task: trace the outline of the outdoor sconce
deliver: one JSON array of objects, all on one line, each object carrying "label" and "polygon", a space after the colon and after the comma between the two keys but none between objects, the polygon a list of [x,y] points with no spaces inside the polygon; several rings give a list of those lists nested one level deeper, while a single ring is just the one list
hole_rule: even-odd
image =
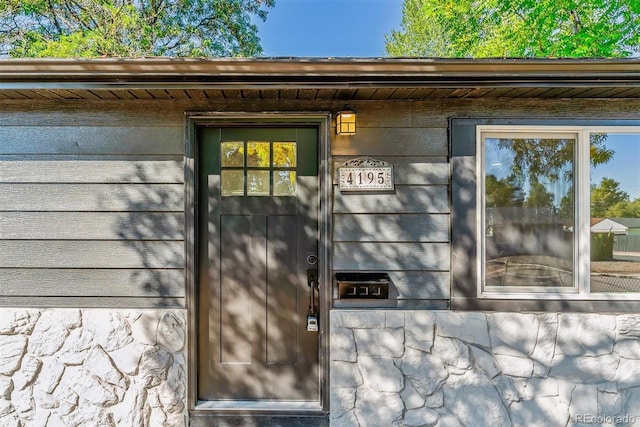
[{"label": "outdoor sconce", "polygon": [[338,112],[336,115],[336,129],[337,135],[354,135],[356,132],[356,112],[347,106],[345,106],[343,110]]}]

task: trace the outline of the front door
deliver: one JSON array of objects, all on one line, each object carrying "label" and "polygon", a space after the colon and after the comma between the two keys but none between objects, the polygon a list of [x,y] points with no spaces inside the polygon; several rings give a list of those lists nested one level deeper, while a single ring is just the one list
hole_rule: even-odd
[{"label": "front door", "polygon": [[319,303],[315,280],[318,264],[318,129],[311,127],[199,127],[197,133],[198,151],[198,320],[199,324],[197,396],[200,401],[237,401],[270,404],[284,401],[295,402],[320,403],[318,332],[308,330],[308,314],[315,314]]}]

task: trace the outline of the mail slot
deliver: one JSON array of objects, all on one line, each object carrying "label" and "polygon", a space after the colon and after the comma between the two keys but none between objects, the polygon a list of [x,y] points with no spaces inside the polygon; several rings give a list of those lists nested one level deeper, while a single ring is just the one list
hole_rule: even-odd
[{"label": "mail slot", "polygon": [[335,274],[338,285],[339,295],[339,299],[388,299],[389,295],[389,287],[390,279],[388,273],[367,273],[359,272],[355,273],[345,272]]}]

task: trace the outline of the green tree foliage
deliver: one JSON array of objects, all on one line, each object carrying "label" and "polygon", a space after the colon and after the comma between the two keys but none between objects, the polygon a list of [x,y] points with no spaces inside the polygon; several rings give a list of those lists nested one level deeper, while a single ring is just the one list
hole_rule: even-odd
[{"label": "green tree foliage", "polygon": [[607,211],[622,202],[627,203],[629,202],[629,195],[620,189],[618,182],[610,178],[604,177],[598,185],[592,185],[591,192],[591,216],[595,218],[599,218],[607,216]]},{"label": "green tree foliage", "polygon": [[0,0],[0,50],[14,57],[103,57],[178,56],[259,56],[262,52],[256,26],[250,21],[253,16],[265,20],[269,8],[273,7],[275,0]]},{"label": "green tree foliage", "polygon": [[610,218],[640,218],[640,197],[632,201],[621,201],[606,209],[604,216]]},{"label": "green tree foliage", "polygon": [[386,51],[389,56],[445,57],[627,57],[640,52],[640,1],[636,0],[404,0],[403,9],[402,29],[387,35]]}]

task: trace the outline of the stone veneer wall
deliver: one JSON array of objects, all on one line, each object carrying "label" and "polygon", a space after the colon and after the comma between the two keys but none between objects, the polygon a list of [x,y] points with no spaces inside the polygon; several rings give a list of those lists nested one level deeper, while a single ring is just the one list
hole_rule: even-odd
[{"label": "stone veneer wall", "polygon": [[494,426],[640,425],[640,315],[487,313],[474,312],[386,311],[335,311],[331,313],[331,351],[330,374],[331,426]]},{"label": "stone veneer wall", "polygon": [[186,314],[183,310],[113,310],[91,309],[78,310],[60,309],[3,309],[0,313],[0,427],[73,426],[127,427],[150,426],[184,426],[186,422],[185,392],[186,384],[186,348],[185,344]]}]

